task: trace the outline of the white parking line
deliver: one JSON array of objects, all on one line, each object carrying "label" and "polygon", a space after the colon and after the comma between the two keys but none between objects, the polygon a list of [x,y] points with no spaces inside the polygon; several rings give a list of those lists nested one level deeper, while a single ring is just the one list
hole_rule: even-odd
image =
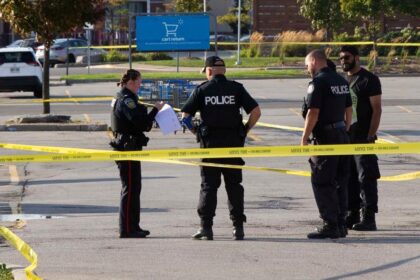
[{"label": "white parking line", "polygon": [[406,113],[410,113],[414,112],[402,106],[395,106],[398,108],[402,110],[403,111],[408,112]]}]

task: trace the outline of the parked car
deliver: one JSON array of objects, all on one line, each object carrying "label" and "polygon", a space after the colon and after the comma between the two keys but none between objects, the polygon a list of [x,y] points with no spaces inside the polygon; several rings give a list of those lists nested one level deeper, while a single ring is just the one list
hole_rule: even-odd
[{"label": "parked car", "polygon": [[[88,52],[88,42],[82,39],[68,38],[58,38],[60,39],[55,39],[53,44],[50,49],[50,64],[53,65],[59,63],[66,63],[68,59],[68,63],[75,63],[78,56],[87,56]],[[44,44],[36,49],[36,56],[38,60],[42,63],[44,62]],[[91,48],[91,56],[105,53],[105,51],[101,49]]]},{"label": "parked car", "polygon": [[27,38],[29,39],[24,39],[20,45],[20,47],[31,47],[35,52],[37,48],[38,47],[43,44],[40,44],[42,43],[37,42],[35,38]]},{"label": "parked car", "polygon": [[32,48],[26,48],[21,47],[17,48],[0,48],[0,92],[25,91],[32,91],[35,97],[39,98],[42,97],[42,67],[38,60],[36,59],[35,54]]},{"label": "parked car", "polygon": [[12,42],[12,43],[6,46],[6,48],[13,48],[20,47],[23,42],[23,39],[19,39]]},{"label": "parked car", "polygon": [[240,38],[240,42],[250,42],[250,40],[251,36],[249,35],[245,35]]},{"label": "parked car", "polygon": [[215,42],[217,38],[217,42],[233,42],[237,41],[237,37],[230,35],[218,34],[216,38],[216,35],[210,35],[210,40],[211,42]]}]

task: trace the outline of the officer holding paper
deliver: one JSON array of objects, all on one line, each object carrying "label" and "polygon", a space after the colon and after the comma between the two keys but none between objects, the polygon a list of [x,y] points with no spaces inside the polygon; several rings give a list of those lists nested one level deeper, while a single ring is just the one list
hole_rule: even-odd
[{"label": "officer holding paper", "polygon": [[[138,102],[138,98],[137,93],[141,84],[141,75],[139,71],[130,68],[122,77],[118,85],[122,87],[112,102],[111,125],[114,137],[110,143],[114,150],[121,151],[131,151],[142,150],[142,147],[147,145],[149,139],[144,134],[144,132],[150,131],[152,127],[154,118],[160,109],[164,106],[164,102],[156,102],[152,110],[148,112],[146,107]],[[117,161],[122,186],[120,202],[119,221],[119,228],[120,238],[143,238],[149,235],[150,231],[140,228],[140,206],[141,178],[141,166],[140,161]]]},{"label": "officer holding paper", "polygon": [[[198,86],[182,108],[182,123],[196,134],[201,148],[243,147],[246,135],[260,118],[261,112],[258,104],[245,89],[242,84],[226,79],[225,74],[226,70],[224,61],[215,55],[207,58],[203,70],[206,74],[208,81]],[[212,226],[217,204],[217,191],[221,183],[221,176],[223,175],[228,198],[228,205],[231,219],[233,223],[233,240],[240,240],[244,238],[243,223],[247,221],[244,212],[244,190],[242,184],[242,170],[228,168],[200,166],[202,180],[199,201],[197,211],[201,221],[201,226],[197,233],[193,235],[193,239],[202,240],[213,240]],[[239,165],[243,165],[244,161],[240,158],[228,158],[226,159],[203,159],[204,162]],[[201,124],[197,127],[193,127],[192,118],[198,110],[200,112]],[[249,116],[248,122],[244,125],[242,121],[241,109],[242,107]]]}]

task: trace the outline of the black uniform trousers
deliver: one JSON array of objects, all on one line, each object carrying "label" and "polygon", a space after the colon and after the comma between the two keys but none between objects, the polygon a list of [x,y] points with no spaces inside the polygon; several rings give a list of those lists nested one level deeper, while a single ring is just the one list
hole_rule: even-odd
[{"label": "black uniform trousers", "polygon": [[[244,213],[244,189],[241,184],[242,180],[242,170],[238,169],[200,166],[201,178],[201,187],[197,211],[203,227],[212,227],[213,221],[217,205],[217,191],[221,184],[221,176],[223,175],[226,190],[228,198],[228,205],[230,216],[234,226],[241,226],[246,220]],[[200,147],[205,148],[236,147],[244,147],[244,136],[240,136],[239,128],[227,129],[208,128],[208,135],[202,136],[200,143]],[[244,161],[240,158],[227,158],[225,159],[204,159],[203,162],[237,165],[243,165]]]},{"label": "black uniform trousers", "polygon": [[[369,155],[355,155],[352,157],[350,171],[350,177],[348,187],[348,198],[349,210],[356,212],[361,208],[365,208],[378,213],[378,196],[377,181],[380,177],[380,173],[378,163],[378,157],[373,154]],[[351,126],[350,133],[351,144],[367,144],[367,133],[361,133],[357,123],[356,123]]]},{"label": "black uniform trousers", "polygon": [[140,161],[116,161],[118,166],[122,185],[120,200],[119,219],[119,228],[120,234],[126,234],[134,232],[140,230],[139,221],[140,223],[140,194],[142,185],[141,184],[141,165]]},{"label": "black uniform trousers", "polygon": [[[320,217],[328,224],[333,225],[342,225],[344,224],[348,206],[347,201],[347,185],[349,177],[349,156],[312,156],[309,160],[311,168],[311,182],[318,209],[320,213]],[[315,144],[348,144],[349,140],[348,136],[344,128],[323,130],[316,134]]]},{"label": "black uniform trousers", "polygon": [[[215,215],[217,204],[217,191],[221,184],[221,175],[223,175],[225,186],[228,198],[228,205],[230,216],[234,226],[241,226],[246,219],[244,212],[244,189],[241,184],[242,180],[242,170],[236,169],[200,166],[201,176],[201,188],[199,197],[199,201],[197,209],[198,214],[201,220],[201,225],[204,227],[211,227],[213,223],[213,218]],[[224,164],[238,164],[238,161],[234,161],[226,159],[225,160],[211,161]]]}]

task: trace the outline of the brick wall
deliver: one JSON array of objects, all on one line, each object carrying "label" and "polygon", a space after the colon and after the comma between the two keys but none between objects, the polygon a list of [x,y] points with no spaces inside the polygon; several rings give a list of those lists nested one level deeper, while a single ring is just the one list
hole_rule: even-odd
[{"label": "brick wall", "polygon": [[[253,31],[263,32],[266,35],[274,35],[287,30],[299,30],[314,31],[311,27],[310,22],[299,14],[299,7],[296,0],[253,0]],[[394,17],[384,18],[384,23],[385,31],[397,30],[405,27],[409,24],[413,27],[420,29],[420,17],[404,16],[396,16]],[[352,33],[354,27],[351,26],[344,29],[346,31]]]}]

